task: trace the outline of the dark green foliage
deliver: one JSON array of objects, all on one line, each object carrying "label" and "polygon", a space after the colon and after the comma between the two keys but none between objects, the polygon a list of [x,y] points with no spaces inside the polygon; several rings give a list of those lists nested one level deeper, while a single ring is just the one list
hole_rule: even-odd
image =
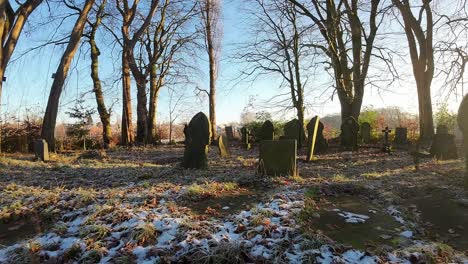
[{"label": "dark green foliage", "polygon": [[90,107],[86,107],[84,104],[85,100],[83,99],[78,99],[74,107],[70,108],[69,112],[65,112],[69,115],[69,117],[77,120],[77,122],[73,124],[69,125],[66,132],[68,136],[73,138],[77,142],[82,142],[83,148],[86,149],[86,137],[89,133],[90,129],[90,126],[93,122],[91,117],[96,111]]},{"label": "dark green foliage", "polygon": [[194,116],[184,131],[186,136],[185,149],[183,161],[182,166],[185,168],[203,169],[208,167],[207,157],[208,147],[211,141],[211,125],[207,117],[204,113],[200,112]]},{"label": "dark green foliage", "polygon": [[[264,122],[258,121],[254,121],[256,122],[252,122],[245,124],[245,127],[249,129],[252,135],[256,142],[260,142],[262,140],[261,129]],[[277,138],[283,134],[284,122],[280,121],[270,121],[273,125],[274,129],[274,139]]]}]

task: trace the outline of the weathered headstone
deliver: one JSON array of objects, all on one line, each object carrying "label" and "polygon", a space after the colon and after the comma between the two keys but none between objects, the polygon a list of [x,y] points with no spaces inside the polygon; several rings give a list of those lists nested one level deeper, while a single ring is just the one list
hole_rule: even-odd
[{"label": "weathered headstone", "polygon": [[311,161],[313,157],[313,155],[319,153],[323,153],[328,148],[328,144],[326,140],[323,135],[323,132],[324,126],[322,122],[320,122],[320,118],[317,116],[313,117],[307,126],[308,134],[308,144],[307,161]]},{"label": "weathered headstone", "polygon": [[278,141],[268,140],[263,140],[260,145],[259,173],[262,175],[277,176],[293,176],[297,175],[297,167],[296,163],[297,151],[297,145],[296,140],[282,140]]},{"label": "weathered headstone", "polygon": [[226,127],[225,128],[226,135],[228,139],[228,140],[233,141],[231,140],[235,140],[235,138],[234,131],[232,126],[228,126]]},{"label": "weathered headstone", "polygon": [[371,125],[367,122],[365,122],[361,124],[360,135],[361,133],[361,138],[363,143],[368,144],[371,142]]},{"label": "weathered headstone", "polygon": [[189,168],[200,169],[207,168],[208,164],[207,159],[208,146],[211,140],[211,125],[207,117],[204,113],[200,112],[193,117],[188,126],[186,130],[186,142],[184,156],[182,164],[183,168]]},{"label": "weathered headstone", "polygon": [[435,133],[430,150],[431,156],[436,158],[440,160],[444,160],[457,159],[458,157],[458,152],[455,141],[455,136],[450,134],[446,125],[441,125],[437,127],[436,135]]},{"label": "weathered headstone", "polygon": [[34,150],[37,161],[38,160],[46,162],[50,160],[49,155],[49,153],[48,144],[46,140],[42,139],[43,140],[36,140],[34,143]]},{"label": "weathered headstone", "polygon": [[408,143],[407,135],[408,131],[407,128],[403,127],[397,127],[395,130],[395,136],[394,143],[398,145],[403,145]]},{"label": "weathered headstone", "polygon": [[226,158],[230,156],[229,147],[229,139],[226,137],[228,136],[221,135],[218,139],[218,147],[220,154],[221,158]]},{"label": "weathered headstone", "polygon": [[465,184],[468,189],[468,94],[464,96],[464,97],[458,111],[458,118],[457,116],[458,125],[463,134],[464,138],[464,142],[465,166]]},{"label": "weathered headstone", "polygon": [[301,149],[305,140],[305,134],[304,129],[299,120],[297,119],[293,119],[285,124],[284,129],[284,139],[293,139],[297,141],[297,147]]},{"label": "weathered headstone", "polygon": [[244,149],[249,150],[250,150],[251,146],[250,141],[250,130],[248,128],[244,127],[241,129],[242,139],[242,145]]},{"label": "weathered headstone", "polygon": [[390,153],[391,152],[391,148],[389,140],[389,135],[392,131],[387,127],[386,126],[384,130],[381,131],[384,133],[384,141],[382,151],[386,153]]},{"label": "weathered headstone", "polygon": [[262,124],[260,131],[259,139],[262,140],[273,140],[274,136],[274,126],[272,122],[268,120]]},{"label": "weathered headstone", "polygon": [[341,136],[340,134],[341,146],[346,150],[357,150],[358,148],[358,139],[359,125],[355,118],[351,116],[346,118],[345,118],[341,126]]}]

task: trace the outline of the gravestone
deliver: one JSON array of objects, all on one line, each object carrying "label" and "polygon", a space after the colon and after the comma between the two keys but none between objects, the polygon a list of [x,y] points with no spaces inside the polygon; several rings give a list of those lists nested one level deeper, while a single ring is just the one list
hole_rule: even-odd
[{"label": "gravestone", "polygon": [[241,129],[242,139],[242,145],[244,149],[249,150],[250,150],[251,146],[250,141],[250,130],[248,128],[244,127]]},{"label": "gravestone", "polygon": [[403,127],[397,127],[395,130],[395,136],[394,143],[398,145],[403,145],[408,143],[407,134],[408,131],[407,128]]},{"label": "gravestone", "polygon": [[43,140],[36,140],[34,143],[34,150],[36,159],[42,161],[46,162],[50,160],[49,155],[48,144],[46,140],[42,139]]},{"label": "gravestone", "polygon": [[200,169],[207,168],[208,164],[207,158],[208,146],[211,140],[211,125],[207,117],[204,113],[200,112],[193,117],[188,126],[185,132],[186,134],[186,142],[182,166],[186,168]]},{"label": "gravestone", "polygon": [[268,120],[262,124],[260,131],[259,139],[262,140],[273,140],[274,136],[274,126],[272,122]]},{"label": "gravestone", "polygon": [[464,142],[465,166],[465,182],[467,189],[468,187],[468,93],[461,102],[458,112],[457,122],[459,127],[463,134],[464,138]]},{"label": "gravestone", "polygon": [[259,166],[258,170],[259,174],[263,175],[276,176],[293,176],[297,175],[297,167],[296,163],[297,151],[297,142],[294,140],[282,140],[278,141],[268,140],[263,140],[260,145],[260,151]]},{"label": "gravestone", "polygon": [[322,122],[320,122],[320,118],[317,116],[313,117],[307,126],[308,134],[308,144],[307,161],[311,161],[313,157],[314,154],[322,153],[326,151],[328,147],[328,144],[326,139],[324,138],[323,133],[324,126]]},{"label": "gravestone", "polygon": [[228,139],[229,140],[231,141],[235,139],[234,131],[232,126],[229,126],[225,127],[225,129],[226,135]]},{"label": "gravestone", "polygon": [[389,140],[389,135],[392,131],[387,127],[386,126],[384,130],[381,131],[384,133],[384,141],[382,151],[386,153],[391,153],[391,148]]},{"label": "gravestone", "polygon": [[351,116],[346,118],[345,118],[341,126],[341,136],[340,134],[341,146],[346,150],[357,150],[358,148],[358,139],[359,125],[355,118]]},{"label": "gravestone", "polygon": [[458,152],[455,141],[455,136],[449,133],[447,126],[441,125],[437,127],[436,133],[433,138],[432,144],[430,150],[431,157],[434,157],[439,160],[443,160],[458,159]]},{"label": "gravestone", "polygon": [[297,148],[302,148],[303,144],[305,140],[305,134],[304,129],[299,120],[297,119],[293,119],[285,124],[284,129],[284,135],[283,139],[293,139],[297,141]]},{"label": "gravestone", "polygon": [[371,142],[371,125],[367,122],[365,122],[361,124],[361,130],[360,128],[361,138],[363,143],[368,144]]},{"label": "gravestone", "polygon": [[230,156],[229,147],[229,139],[226,137],[228,136],[221,135],[218,139],[218,147],[220,154],[221,158],[226,158]]}]

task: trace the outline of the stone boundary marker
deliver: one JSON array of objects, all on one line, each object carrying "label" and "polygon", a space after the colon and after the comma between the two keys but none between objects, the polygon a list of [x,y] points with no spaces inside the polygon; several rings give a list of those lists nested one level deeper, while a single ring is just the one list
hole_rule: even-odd
[{"label": "stone boundary marker", "polygon": [[260,156],[259,160],[258,173],[262,175],[275,176],[297,176],[297,144],[296,140],[282,140],[278,141],[268,140],[263,140],[260,145]]}]

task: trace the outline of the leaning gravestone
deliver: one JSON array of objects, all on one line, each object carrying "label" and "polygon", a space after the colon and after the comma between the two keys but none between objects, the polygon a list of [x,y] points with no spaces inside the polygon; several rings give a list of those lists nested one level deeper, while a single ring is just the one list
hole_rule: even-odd
[{"label": "leaning gravestone", "polygon": [[297,176],[297,167],[296,163],[297,151],[297,144],[295,140],[282,140],[278,141],[268,140],[263,140],[260,145],[260,150],[259,167],[258,171],[261,175],[278,176]]},{"label": "leaning gravestone", "polygon": [[311,161],[313,157],[313,155],[319,153],[323,153],[328,148],[328,144],[326,140],[323,135],[323,132],[324,126],[322,122],[320,122],[320,118],[317,116],[313,117],[307,126],[308,134],[308,142],[307,144],[308,148],[307,157],[307,161]]},{"label": "leaning gravestone", "polygon": [[223,135],[220,135],[218,139],[218,147],[220,154],[221,158],[226,158],[230,156],[229,147],[229,141],[227,137]]},{"label": "leaning gravestone", "polygon": [[395,136],[394,143],[398,145],[403,145],[408,143],[407,134],[407,128],[403,127],[397,127],[395,130]]},{"label": "leaning gravestone", "polygon": [[371,140],[371,125],[367,122],[365,122],[361,124],[361,128],[360,130],[362,142],[366,144],[369,144]]},{"label": "leaning gravestone", "polygon": [[200,169],[207,168],[208,164],[207,159],[208,146],[211,140],[211,125],[207,117],[204,113],[200,112],[193,117],[188,126],[186,130],[186,142],[182,166],[185,168],[189,168]]},{"label": "leaning gravestone", "polygon": [[463,100],[459,107],[457,121],[458,121],[458,125],[463,134],[464,138],[464,143],[465,165],[465,181],[467,188],[468,186],[468,94],[466,95],[465,95]]},{"label": "leaning gravestone", "polygon": [[43,140],[36,140],[34,143],[34,150],[37,161],[38,160],[46,162],[50,160],[49,155],[48,144],[46,140],[42,139]]},{"label": "leaning gravestone", "polygon": [[235,139],[233,127],[232,126],[229,126],[225,127],[225,129],[226,135],[229,141],[230,139],[231,141]]},{"label": "leaning gravestone", "polygon": [[437,127],[436,135],[435,133],[430,150],[431,156],[436,158],[439,160],[443,160],[458,159],[458,152],[455,141],[455,136],[450,134],[446,125],[441,125]]},{"label": "leaning gravestone", "polygon": [[346,150],[357,150],[358,148],[358,139],[359,125],[355,118],[351,116],[346,118],[345,118],[341,126],[341,136],[340,134],[341,146]]},{"label": "leaning gravestone", "polygon": [[242,145],[246,150],[250,150],[251,146],[250,141],[250,130],[248,128],[244,127],[241,129],[242,139]]},{"label": "leaning gravestone", "polygon": [[305,140],[305,136],[304,129],[299,120],[297,119],[293,119],[285,124],[284,129],[284,139],[293,139],[297,141],[297,146],[298,148],[302,148],[302,146]]},{"label": "leaning gravestone", "polygon": [[274,126],[272,122],[268,120],[266,121],[265,121],[261,127],[259,137],[260,141],[263,140],[273,140],[274,136]]}]

